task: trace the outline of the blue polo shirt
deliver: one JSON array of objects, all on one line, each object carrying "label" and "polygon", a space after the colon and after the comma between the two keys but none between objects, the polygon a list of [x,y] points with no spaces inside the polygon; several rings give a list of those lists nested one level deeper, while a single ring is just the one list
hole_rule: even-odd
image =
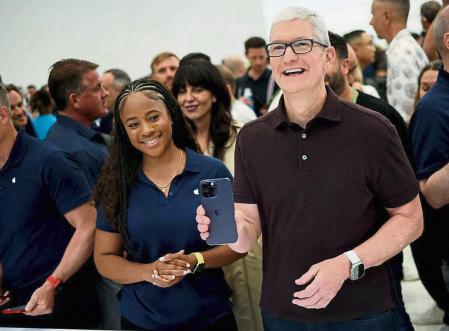
[{"label": "blue polo shirt", "polygon": [[449,73],[442,69],[440,69],[437,81],[431,89],[420,101],[410,123],[410,131],[416,167],[417,178],[420,180],[428,178],[435,172],[439,170],[449,162]]},{"label": "blue polo shirt", "polygon": [[0,171],[0,260],[3,266],[3,288],[11,290],[12,294],[16,290],[40,285],[54,270],[59,263],[73,233],[73,229],[63,215],[88,201],[90,190],[84,175],[76,163],[70,160],[67,154],[54,145],[33,138],[20,130],[7,162]]},{"label": "blue polo shirt", "polygon": [[95,186],[97,179],[101,172],[102,167],[108,155],[106,143],[102,135],[76,121],[69,117],[61,115],[56,115],[58,121],[51,127],[46,140],[51,142],[59,147],[66,152],[72,155],[75,160],[83,171],[91,188]]},{"label": "blue polo shirt", "polygon": [[[132,189],[129,199],[127,228],[132,248],[138,263],[151,263],[167,253],[174,253],[182,249],[187,253],[211,249],[200,237],[195,219],[196,209],[201,202],[198,193],[200,179],[231,177],[230,172],[222,162],[187,149],[187,159],[184,171],[172,181],[168,198],[144,175],[143,170],[139,171],[136,183]],[[184,330],[198,330],[231,312],[228,298],[230,293],[221,268],[205,269],[199,274],[186,276],[180,283],[168,288],[160,288],[146,282],[124,285],[121,294],[121,314],[131,322],[143,328],[155,330],[172,330],[176,328]],[[100,207],[97,218],[97,228],[104,231],[115,232],[106,222]]]}]

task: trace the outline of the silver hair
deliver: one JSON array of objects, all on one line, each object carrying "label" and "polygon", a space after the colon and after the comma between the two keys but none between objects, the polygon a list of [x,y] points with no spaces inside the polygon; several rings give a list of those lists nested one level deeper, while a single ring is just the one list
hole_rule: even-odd
[{"label": "silver hair", "polygon": [[438,51],[442,54],[447,52],[448,50],[445,45],[444,42],[444,35],[449,32],[449,7],[447,7],[442,10],[441,10],[434,21],[435,26],[434,29],[434,38]]},{"label": "silver hair", "polygon": [[278,14],[277,14],[272,23],[270,33],[274,25],[281,22],[286,22],[291,21],[296,19],[305,20],[309,21],[312,25],[314,38],[325,45],[329,46],[330,44],[327,27],[322,17],[316,12],[303,7],[290,7],[283,10]]},{"label": "silver hair", "polygon": [[11,111],[9,102],[8,97],[8,93],[6,89],[3,85],[0,84],[0,106],[6,106],[8,110],[9,115],[11,116]]}]

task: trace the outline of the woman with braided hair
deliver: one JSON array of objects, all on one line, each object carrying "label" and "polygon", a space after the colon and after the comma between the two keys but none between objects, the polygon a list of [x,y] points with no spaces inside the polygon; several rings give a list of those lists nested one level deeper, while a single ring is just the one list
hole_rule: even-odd
[{"label": "woman with braided hair", "polygon": [[175,101],[168,91],[155,81],[140,80],[128,84],[118,96],[114,112],[115,126],[109,159],[104,167],[94,194],[98,212],[94,254],[95,263],[101,275],[124,285],[121,292],[122,329],[167,330],[237,330],[229,301],[229,291],[221,267],[234,261],[242,256],[223,246],[211,248],[199,237],[196,227],[195,215],[200,199],[197,193],[200,180],[208,178],[232,177],[226,167],[218,160],[199,154],[194,140]]}]

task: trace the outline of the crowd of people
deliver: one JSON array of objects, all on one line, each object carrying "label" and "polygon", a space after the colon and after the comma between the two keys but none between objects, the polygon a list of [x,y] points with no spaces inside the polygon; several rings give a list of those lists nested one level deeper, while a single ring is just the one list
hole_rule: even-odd
[{"label": "crowd of people", "polygon": [[[123,69],[112,68],[99,75],[97,64],[81,59],[62,59],[51,66],[47,84],[38,90],[31,84],[25,91],[11,83],[0,86],[0,327],[153,330],[244,331],[335,330],[340,331],[414,330],[402,298],[402,250],[410,244],[422,284],[444,313],[442,330],[449,330],[448,249],[445,240],[449,225],[449,1],[428,1],[421,6],[422,34],[414,34],[406,30],[410,0],[372,0],[370,25],[388,44],[386,51],[375,45],[369,32],[357,29],[341,36],[328,30],[320,14],[300,6],[283,9],[273,20],[268,43],[261,37],[250,37],[243,45],[249,68],[241,55],[231,55],[215,66],[207,54],[195,52],[180,58],[172,52],[159,53],[150,63],[151,74],[133,81]],[[213,247],[206,244],[211,222],[202,205],[198,190],[201,179],[232,178],[238,241]]]}]

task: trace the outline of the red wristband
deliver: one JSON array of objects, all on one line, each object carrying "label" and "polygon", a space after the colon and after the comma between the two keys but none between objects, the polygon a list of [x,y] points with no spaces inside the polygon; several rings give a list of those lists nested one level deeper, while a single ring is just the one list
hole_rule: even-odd
[{"label": "red wristband", "polygon": [[58,279],[51,275],[47,278],[47,282],[48,280],[54,289],[55,289],[60,285],[61,281],[61,280]]}]

